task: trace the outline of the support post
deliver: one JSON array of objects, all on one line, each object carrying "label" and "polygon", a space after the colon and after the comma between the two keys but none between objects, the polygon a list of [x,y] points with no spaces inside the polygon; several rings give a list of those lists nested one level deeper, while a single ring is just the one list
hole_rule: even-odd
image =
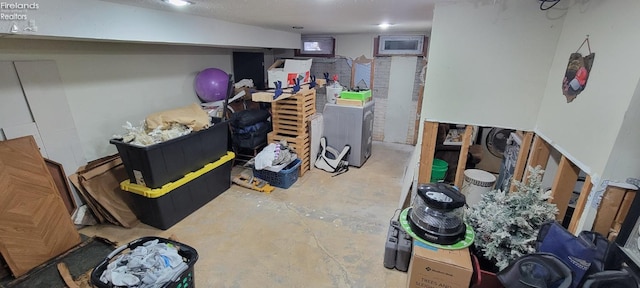
[{"label": "support post", "polygon": [[591,180],[590,175],[587,175],[576,204],[568,229],[571,233],[576,234],[577,227],[581,217],[584,211],[590,193],[593,187]]},{"label": "support post", "polygon": [[573,191],[578,178],[579,169],[563,155],[560,161],[554,180],[552,187],[552,199],[549,201],[557,205],[559,212],[555,220],[561,221],[563,220]]},{"label": "support post", "polygon": [[462,187],[463,181],[464,172],[468,156],[469,147],[471,143],[471,137],[473,132],[473,128],[471,125],[467,125],[463,137],[456,171],[454,184],[458,187]]},{"label": "support post", "polygon": [[[549,159],[551,150],[551,145],[539,136],[537,134],[534,138],[529,157],[529,161],[528,166],[534,167],[539,166],[543,169],[545,169]],[[525,175],[524,173],[523,181],[527,182],[527,179],[529,175],[529,171],[525,169]]]},{"label": "support post", "polygon": [[423,129],[422,143],[421,148],[420,161],[418,179],[418,183],[429,183],[431,178],[432,168],[436,144],[438,128],[438,122],[425,121]]},{"label": "support post", "polygon": [[526,132],[522,138],[522,143],[518,155],[510,189],[511,192],[515,191],[516,187],[515,188],[514,180],[521,181],[524,173],[533,137],[534,132]]}]

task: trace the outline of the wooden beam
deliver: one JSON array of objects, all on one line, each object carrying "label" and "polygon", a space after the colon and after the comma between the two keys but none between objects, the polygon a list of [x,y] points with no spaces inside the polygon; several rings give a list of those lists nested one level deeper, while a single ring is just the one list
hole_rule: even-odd
[{"label": "wooden beam", "polygon": [[[375,57],[371,62],[371,69],[370,82],[369,89],[373,92],[374,83],[375,67]],[[374,96],[372,93],[372,97]]]},{"label": "wooden beam", "polygon": [[619,210],[615,218],[614,223],[619,223],[621,226],[622,224],[626,218],[631,207],[631,205],[636,195],[636,191],[632,190],[627,190],[627,191],[621,205]]},{"label": "wooden beam", "polygon": [[554,180],[552,187],[552,192],[550,202],[557,205],[559,212],[555,220],[561,221],[563,220],[578,177],[579,169],[563,155],[560,161]]},{"label": "wooden beam", "polygon": [[463,181],[463,175],[466,165],[468,155],[469,147],[471,144],[471,137],[473,132],[473,128],[471,125],[467,125],[463,137],[457,167],[455,177],[454,185],[458,187],[462,187]]},{"label": "wooden beam", "polygon": [[510,190],[511,192],[515,191],[516,187],[515,188],[514,180],[521,181],[524,173],[533,137],[534,132],[526,132],[522,138],[522,142],[516,163],[511,186]]},{"label": "wooden beam", "polygon": [[626,193],[626,189],[624,188],[612,186],[608,186],[606,190],[603,195],[599,208],[598,208],[592,231],[598,232],[604,236],[607,237],[617,215]]},{"label": "wooden beam", "polygon": [[576,230],[582,214],[583,214],[590,193],[594,185],[591,183],[591,179],[588,174],[583,185],[573,213],[568,229],[571,233],[576,234]]},{"label": "wooden beam", "polygon": [[418,183],[429,183],[431,178],[432,167],[434,156],[436,144],[439,123],[435,122],[425,121],[423,129],[423,132],[421,148],[420,161],[418,179]]},{"label": "wooden beam", "polygon": [[79,288],[80,286],[74,281],[70,272],[67,265],[63,262],[59,262],[57,265],[58,270],[60,275],[65,283],[69,288]]},{"label": "wooden beam", "polygon": [[[543,169],[547,169],[546,168],[550,155],[551,149],[551,145],[539,136],[537,134],[534,138],[529,157],[529,162],[527,166],[534,167],[539,166]],[[526,183],[528,180],[529,172],[527,168],[524,175],[523,180]]]}]

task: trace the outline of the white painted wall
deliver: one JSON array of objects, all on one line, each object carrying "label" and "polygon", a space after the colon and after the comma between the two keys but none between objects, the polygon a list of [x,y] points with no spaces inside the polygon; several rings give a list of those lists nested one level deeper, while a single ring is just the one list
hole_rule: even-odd
[{"label": "white painted wall", "polygon": [[[565,17],[565,22],[550,71],[535,130],[549,140],[551,144],[562,152],[594,179],[603,174],[612,151],[626,112],[640,77],[640,70],[635,68],[640,66],[640,38],[633,36],[637,34],[636,28],[640,26],[640,2],[633,0],[610,0],[608,1],[588,1],[583,4],[578,3],[570,7]],[[590,35],[591,48],[596,54],[595,59],[586,89],[571,103],[568,104],[560,89],[570,53],[575,52],[587,34]]]},{"label": "white painted wall", "polygon": [[3,39],[0,43],[0,61],[19,60],[54,60],[58,67],[70,109],[86,159],[91,160],[110,154],[117,153],[115,147],[108,142],[114,133],[123,133],[122,125],[127,121],[137,124],[150,113],[200,102],[194,92],[193,83],[196,74],[205,68],[214,67],[222,69],[228,72],[232,71],[230,50],[214,48],[161,45],[35,40]]},{"label": "white painted wall", "polygon": [[[60,77],[55,61],[49,60],[41,61],[14,61],[15,70],[20,80],[20,85],[32,116],[37,127],[34,137],[41,140],[46,153],[46,157],[63,165],[65,173],[70,176],[79,167],[87,163],[68,103],[64,87]],[[7,133],[7,138],[11,137]]]},{"label": "white painted wall", "polygon": [[34,122],[32,117],[23,92],[20,88],[20,84],[13,62],[7,61],[0,61],[0,130],[2,130],[0,134],[0,141],[7,139],[5,136],[7,132],[4,129],[15,127],[21,127],[26,124],[30,124]]},{"label": "white painted wall", "polygon": [[449,2],[436,4],[429,48],[429,59],[425,89],[422,118],[432,121],[533,130],[546,84],[548,72],[552,62],[556,45],[562,26],[563,18],[549,19],[546,13],[540,11],[538,1],[497,1],[466,1],[453,3]]},{"label": "white painted wall", "polygon": [[407,135],[409,126],[416,122],[409,123],[411,114],[407,111],[411,111],[413,88],[414,90],[415,73],[418,57],[414,56],[393,56],[391,59],[391,66],[389,76],[389,92],[387,100],[387,105],[384,128],[384,142],[399,143],[405,144],[407,141]]},{"label": "white painted wall", "polygon": [[[183,44],[192,45],[279,48],[297,48],[300,43],[300,34],[228,22],[215,19],[180,13],[150,9],[104,1],[90,0],[43,0],[34,2],[40,6],[37,10],[17,11],[2,11],[10,13],[26,14],[27,20],[21,21],[15,21],[19,29],[18,36],[56,37],[101,40]],[[13,22],[2,20],[0,24],[0,33],[9,33]],[[24,31],[30,20],[34,21],[37,31]]]},{"label": "white painted wall", "polygon": [[379,34],[341,34],[332,36],[336,39],[336,49],[335,53],[337,56],[341,56],[352,59],[355,59],[360,56],[363,55],[370,59],[374,58],[373,57],[373,50],[374,38]]},{"label": "white painted wall", "polygon": [[632,99],[624,115],[623,122],[615,142],[604,171],[603,178],[615,181],[623,182],[628,178],[640,178],[640,130],[638,126],[640,123],[640,81],[639,81]]}]

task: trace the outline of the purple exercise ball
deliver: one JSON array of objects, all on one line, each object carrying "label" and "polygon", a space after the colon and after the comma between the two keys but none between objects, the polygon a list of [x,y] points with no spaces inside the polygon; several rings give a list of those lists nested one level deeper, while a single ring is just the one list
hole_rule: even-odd
[{"label": "purple exercise ball", "polygon": [[224,100],[227,94],[229,75],[222,70],[215,68],[207,68],[198,73],[195,78],[195,90],[198,97],[204,102],[212,102],[222,100]]}]

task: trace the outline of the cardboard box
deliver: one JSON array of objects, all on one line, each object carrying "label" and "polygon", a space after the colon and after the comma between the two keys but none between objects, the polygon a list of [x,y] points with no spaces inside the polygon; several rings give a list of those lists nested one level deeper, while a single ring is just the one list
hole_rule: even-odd
[{"label": "cardboard box", "polygon": [[352,106],[361,107],[366,106],[364,105],[372,100],[372,98],[367,98],[367,100],[361,100],[347,99],[337,98],[336,100],[336,104],[346,106]]},{"label": "cardboard box", "polygon": [[471,278],[473,271],[469,250],[468,248],[457,250],[448,250],[436,248],[415,240],[409,270],[407,288],[465,288],[469,287]]},{"label": "cardboard box", "polygon": [[252,94],[251,90],[254,88],[248,87],[242,87],[240,88],[235,88],[234,92],[235,94],[233,95],[236,95],[244,90],[245,94],[242,99],[247,100],[252,100]]},{"label": "cardboard box", "polygon": [[310,83],[310,70],[312,63],[312,59],[303,60],[283,59],[285,60],[280,59],[268,68],[268,88],[275,88],[274,82],[278,81],[282,81],[282,88],[285,88],[293,86],[293,80],[301,76],[304,78],[299,82],[301,84]]}]

